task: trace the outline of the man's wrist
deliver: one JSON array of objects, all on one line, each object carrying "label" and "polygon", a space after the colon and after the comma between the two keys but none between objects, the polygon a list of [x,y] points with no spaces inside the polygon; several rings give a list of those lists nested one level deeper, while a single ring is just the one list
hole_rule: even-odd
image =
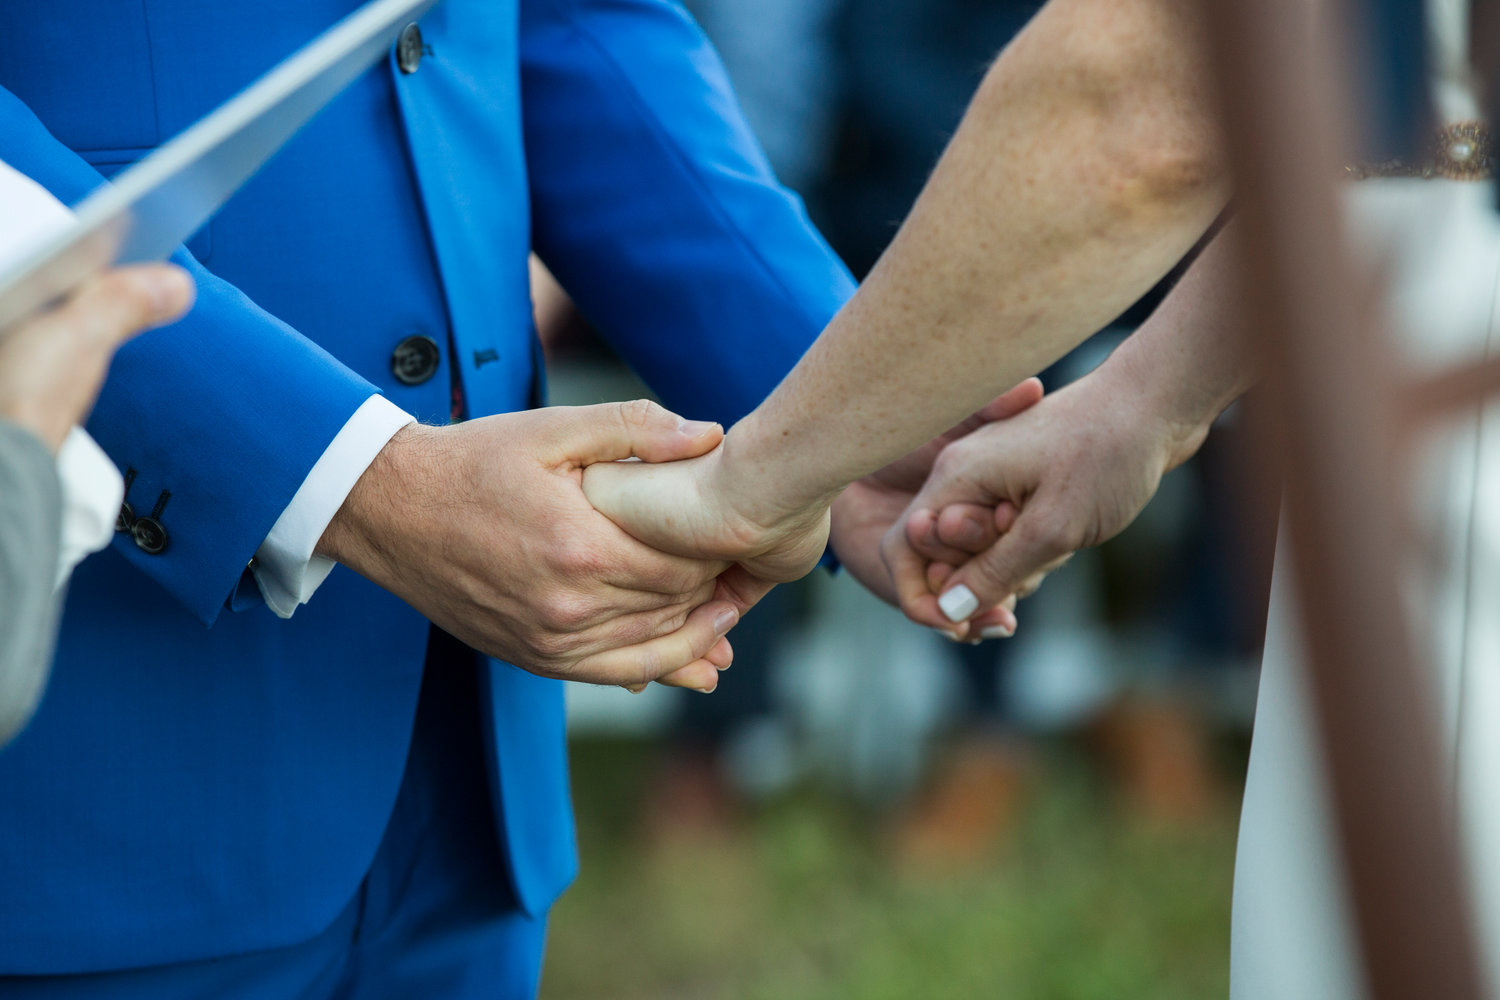
[{"label": "man's wrist", "polygon": [[397,431],[377,455],[357,482],[325,530],[315,551],[377,582],[383,575],[381,567],[389,553],[380,540],[394,537],[392,518],[399,519],[406,483],[427,463],[434,448],[434,437],[441,429],[412,423]]}]

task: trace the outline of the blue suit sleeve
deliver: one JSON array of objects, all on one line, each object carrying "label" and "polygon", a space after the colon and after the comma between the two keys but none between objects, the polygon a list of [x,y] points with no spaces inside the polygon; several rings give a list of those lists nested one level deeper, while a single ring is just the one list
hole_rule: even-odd
[{"label": "blue suit sleeve", "polygon": [[[167,531],[167,547],[158,554],[147,554],[124,532],[117,534],[113,549],[167,591],[189,612],[210,625],[239,585],[247,564],[318,458],[352,414],[376,389],[180,251],[173,259],[191,272],[199,288],[196,306],[184,320],[135,339],[120,350],[87,427],[122,470],[134,470],[127,500],[139,516],[155,512]],[[50,135],[28,108],[10,93],[0,89],[0,157],[71,205],[101,183],[100,175]]]},{"label": "blue suit sleeve", "polygon": [[758,404],[778,383],[854,289],[850,274],[809,221],[799,198],[777,182],[738,108],[717,55],[681,6],[662,0],[522,0],[521,38],[524,122],[534,219],[534,246],[589,319],[669,406],[686,415],[731,423]]}]

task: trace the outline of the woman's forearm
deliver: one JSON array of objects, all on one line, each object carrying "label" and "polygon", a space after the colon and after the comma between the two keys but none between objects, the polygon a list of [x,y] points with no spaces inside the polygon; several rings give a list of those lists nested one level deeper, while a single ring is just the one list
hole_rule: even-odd
[{"label": "woman's forearm", "polygon": [[788,509],[830,498],[848,483],[906,453],[989,401],[998,392],[1045,367],[1116,316],[1171,268],[1203,233],[1227,198],[1228,182],[1200,65],[1193,8],[1187,0],[1053,0],[997,60],[914,209],[864,285],[770,398],[730,432],[724,466],[744,488]]},{"label": "woman's forearm", "polygon": [[1197,452],[1215,419],[1260,377],[1259,358],[1240,324],[1246,314],[1242,299],[1235,224],[1229,225],[1206,248],[1148,320],[1114,352],[1098,373],[1114,385],[1117,398],[1134,400],[1131,406],[1161,423],[1168,448],[1168,468],[1181,464]]}]

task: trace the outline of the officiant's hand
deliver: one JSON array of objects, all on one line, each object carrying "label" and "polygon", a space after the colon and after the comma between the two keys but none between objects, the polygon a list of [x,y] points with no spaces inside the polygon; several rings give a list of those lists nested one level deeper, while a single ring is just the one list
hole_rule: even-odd
[{"label": "officiant's hand", "polygon": [[589,505],[580,488],[585,466],[635,456],[649,462],[668,462],[696,457],[718,446],[724,434],[718,425],[687,422],[649,402],[639,401],[578,408],[552,408],[494,416],[447,427],[408,426],[396,435],[359,481],[323,538],[318,550],[401,597],[435,623],[476,649],[544,676],[634,687],[670,674],[679,686],[711,691],[733,655],[724,636],[739,618],[734,604],[713,598],[717,579],[729,562],[665,554],[632,538]]},{"label": "officiant's hand", "polygon": [[1010,596],[1025,596],[1076,550],[1103,543],[1128,526],[1155,492],[1163,474],[1197,450],[1208,424],[1182,424],[1144,399],[1139,386],[1125,385],[1107,365],[1010,420],[985,426],[946,447],[935,461],[932,474],[900,523],[887,534],[882,548],[893,575],[901,607],[914,621],[940,628],[959,623],[985,638],[1009,635],[1015,624],[988,610]]},{"label": "officiant's hand", "polygon": [[192,305],[194,292],[192,280],[183,270],[171,265],[147,265],[122,268],[92,278],[60,305],[0,333],[0,416],[30,429],[56,453],[71,427],[88,416],[116,349],[136,333],[176,320]]}]

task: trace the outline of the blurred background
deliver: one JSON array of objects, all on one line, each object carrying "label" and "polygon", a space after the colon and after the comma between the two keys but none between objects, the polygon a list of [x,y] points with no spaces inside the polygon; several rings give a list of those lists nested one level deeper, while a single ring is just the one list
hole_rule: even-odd
[{"label": "blurred background", "polygon": [[[821,574],[775,592],[733,633],[737,659],[714,695],[572,687],[569,700],[583,875],[555,912],[542,995],[549,1000],[580,998],[1060,998],[1064,1000],[1226,996],[1233,847],[1254,696],[1275,512],[1243,509],[1228,461],[1238,429],[1232,409],[1198,458],[1170,475],[1139,521],[1105,548],[1082,553],[1020,607],[1016,638],[963,647],[910,623],[848,579]],[[783,181],[803,195],[811,215],[858,276],[870,269],[910,207],[989,63],[1041,4],[1000,0],[691,0],[688,5],[719,48],[747,115]],[[534,281],[554,404],[583,404],[650,394],[577,317],[539,268]],[[1160,289],[1043,376],[1051,390],[1091,369],[1149,311]]]}]

